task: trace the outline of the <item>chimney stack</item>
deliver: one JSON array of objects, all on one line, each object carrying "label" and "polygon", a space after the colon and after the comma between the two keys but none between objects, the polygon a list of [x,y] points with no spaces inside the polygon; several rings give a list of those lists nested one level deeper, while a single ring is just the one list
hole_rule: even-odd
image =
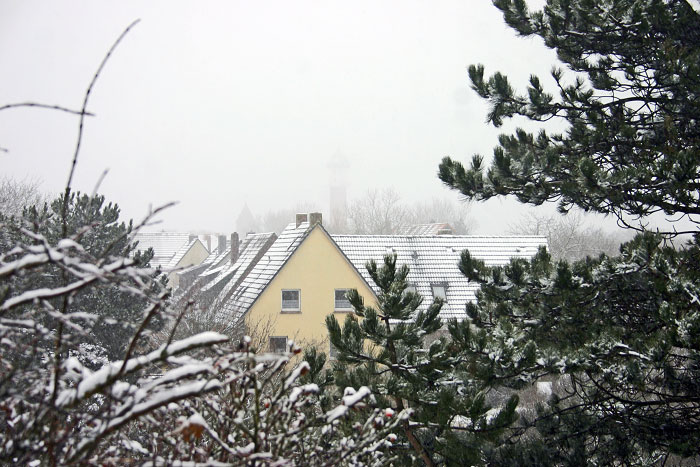
[{"label": "chimney stack", "polygon": [[237,261],[239,254],[239,237],[237,233],[238,232],[235,232],[231,234],[231,264],[233,264]]},{"label": "chimney stack", "polygon": [[199,237],[197,235],[189,234],[188,241],[188,243],[190,243]]},{"label": "chimney stack", "polygon": [[224,253],[226,249],[226,236],[224,235],[218,235],[218,239],[217,248],[218,254],[220,255]]},{"label": "chimney stack", "polygon": [[314,212],[309,214],[309,223],[311,227],[317,224],[321,224],[322,226],[322,213],[318,212]]},{"label": "chimney stack", "polygon": [[308,221],[308,215],[305,213],[297,213],[296,216],[296,226],[297,228],[303,223]]}]

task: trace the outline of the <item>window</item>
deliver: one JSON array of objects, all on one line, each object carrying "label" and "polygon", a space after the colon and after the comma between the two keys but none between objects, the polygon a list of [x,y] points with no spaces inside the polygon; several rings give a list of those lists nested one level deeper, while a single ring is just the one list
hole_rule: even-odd
[{"label": "window", "polygon": [[446,293],[446,286],[442,284],[433,284],[431,285],[433,296],[435,299],[439,298],[444,300],[446,301],[447,300]]},{"label": "window", "polygon": [[353,309],[348,298],[347,299],[347,294],[351,289],[335,289],[335,300],[334,311],[352,311]]},{"label": "window", "polygon": [[300,290],[282,290],[282,305],[281,310],[284,314],[284,312],[300,312]]},{"label": "window", "polygon": [[283,353],[287,351],[287,336],[271,336],[269,339],[269,351],[277,353]]}]

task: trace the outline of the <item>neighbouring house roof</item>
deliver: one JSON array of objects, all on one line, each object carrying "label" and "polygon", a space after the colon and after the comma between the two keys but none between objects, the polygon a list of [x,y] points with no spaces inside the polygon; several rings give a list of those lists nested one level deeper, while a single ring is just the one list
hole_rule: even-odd
[{"label": "neighbouring house roof", "polygon": [[246,312],[276,274],[306,237],[311,230],[307,221],[298,225],[294,223],[288,225],[241,282],[239,286],[227,292],[227,298],[222,297],[223,292],[216,301],[221,304],[221,314],[235,320]]},{"label": "neighbouring house roof", "polygon": [[185,255],[198,243],[208,252],[208,251],[202,242],[197,238],[195,238],[186,244],[181,247],[172,257],[168,263],[164,267],[164,271],[170,271],[176,268]]},{"label": "neighbouring house roof", "polygon": [[217,273],[225,267],[223,263],[230,259],[230,247],[227,247],[223,253],[216,251],[212,251],[202,263],[188,267],[177,272],[176,275],[180,277],[179,287],[176,293],[181,294],[186,293],[186,289],[197,284],[201,286],[203,282],[206,283],[206,280],[214,278]]},{"label": "neighbouring house roof", "polygon": [[168,265],[175,254],[184,246],[190,242],[190,234],[186,233],[170,232],[139,232],[134,237],[134,241],[138,241],[137,250],[142,251],[152,248],[154,252],[154,256],[149,264],[154,268],[160,267],[164,268]]},{"label": "neighbouring house roof", "polygon": [[535,255],[539,247],[547,245],[546,238],[541,236],[510,236],[408,235],[330,235],[340,249],[362,275],[375,292],[379,292],[366,270],[365,264],[370,260],[374,260],[380,265],[386,254],[397,254],[397,265],[407,265],[410,269],[408,281],[424,299],[419,310],[425,310],[433,301],[433,285],[445,287],[447,299],[440,313],[442,319],[465,319],[467,302],[475,300],[479,284],[468,281],[458,268],[461,252],[466,249],[476,258],[484,261],[487,266],[505,265],[513,258],[530,258]]},{"label": "neighbouring house roof", "polygon": [[191,275],[198,276],[209,268],[211,265],[204,262],[202,263],[193,265],[183,269],[176,272],[176,276],[177,275],[181,277],[186,277]]},{"label": "neighbouring house roof", "polygon": [[423,236],[426,235],[455,234],[454,230],[450,224],[446,223],[430,223],[426,224],[401,225],[397,230],[397,235],[419,235]]},{"label": "neighbouring house roof", "polygon": [[211,271],[225,266],[225,262],[230,260],[231,248],[229,245],[222,253],[218,253],[218,251],[213,251],[205,260],[202,264],[206,264],[208,265],[207,269],[202,273],[205,274]]},{"label": "neighbouring house roof", "polygon": [[205,271],[204,275],[210,274],[218,270],[216,277],[202,288],[202,294],[215,293],[216,297],[209,297],[217,307],[221,304],[225,304],[229,296],[254,268],[257,263],[263,254],[266,253],[273,243],[277,238],[275,233],[261,233],[257,234],[248,234],[241,244],[240,253],[238,259],[232,264],[222,265],[209,271]]},{"label": "neighbouring house roof", "polygon": [[202,290],[206,291],[217,286],[221,281],[226,280],[226,276],[230,276],[238,271],[242,268],[245,269],[254,259],[256,255],[270,237],[275,234],[269,233],[261,234],[248,234],[241,243],[237,260],[234,262],[225,263],[204,272],[202,276],[216,275]]}]

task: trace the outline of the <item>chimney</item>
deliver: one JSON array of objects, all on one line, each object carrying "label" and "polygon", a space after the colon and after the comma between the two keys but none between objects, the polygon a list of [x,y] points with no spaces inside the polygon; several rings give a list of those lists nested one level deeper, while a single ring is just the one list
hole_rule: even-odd
[{"label": "chimney", "polygon": [[318,212],[314,212],[309,214],[309,222],[310,226],[313,226],[317,224],[321,224],[322,226],[322,213]]},{"label": "chimney", "polygon": [[196,235],[190,234],[188,238],[188,243],[190,243],[199,237]]},{"label": "chimney", "polygon": [[238,232],[235,232],[231,234],[231,264],[233,264],[237,261],[239,254],[239,237],[237,233]]},{"label": "chimney", "polygon": [[212,249],[211,248],[211,235],[207,234],[206,239],[206,245],[207,249],[211,254]]},{"label": "chimney", "polygon": [[226,236],[224,235],[218,235],[218,239],[217,250],[219,255],[224,253],[226,249]]},{"label": "chimney", "polygon": [[304,213],[297,213],[296,216],[296,226],[297,228],[303,223],[308,221],[308,215]]}]

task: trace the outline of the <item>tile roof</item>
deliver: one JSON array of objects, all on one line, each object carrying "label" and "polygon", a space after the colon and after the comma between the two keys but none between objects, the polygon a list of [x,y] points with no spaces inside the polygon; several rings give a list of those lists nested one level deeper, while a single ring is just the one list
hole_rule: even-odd
[{"label": "tile roof", "polygon": [[222,253],[218,253],[215,249],[205,260],[202,264],[207,264],[208,266],[203,274],[209,274],[213,270],[225,267],[227,261],[230,260],[231,247],[229,245]]},{"label": "tile roof", "polygon": [[514,257],[529,258],[536,253],[539,247],[547,245],[546,238],[541,236],[475,236],[441,235],[428,236],[382,235],[378,236],[356,235],[330,235],[337,245],[369,284],[378,292],[365,268],[365,264],[372,258],[380,265],[385,255],[396,253],[398,265],[407,264],[410,269],[408,281],[424,299],[420,309],[425,310],[433,300],[432,284],[446,286],[447,300],[443,307],[440,315],[442,319],[456,318],[464,320],[466,303],[475,300],[478,284],[469,282],[459,270],[458,265],[461,252],[467,248],[474,257],[483,260],[487,266],[505,265]]},{"label": "tile roof", "polygon": [[232,286],[236,281],[232,279],[229,284],[228,290],[222,292],[217,299],[217,303],[221,304],[221,315],[236,320],[245,313],[296,249],[306,237],[311,230],[308,222],[304,222],[297,226],[295,222],[288,225],[242,281],[239,286],[231,290]]},{"label": "tile roof", "polygon": [[431,223],[427,224],[417,224],[400,226],[397,230],[397,235],[437,235],[444,231],[448,234],[453,234],[454,230],[450,224],[446,223]]},{"label": "tile roof", "polygon": [[165,267],[179,250],[190,241],[190,234],[186,233],[170,232],[138,232],[134,237],[133,241],[138,241],[137,250],[144,251],[149,248],[153,248],[154,256],[150,263],[151,267],[155,268],[159,267]]},{"label": "tile roof", "polygon": [[193,274],[198,276],[206,270],[210,265],[203,262],[203,263],[193,265],[177,271],[175,274],[182,277]]},{"label": "tile roof", "polygon": [[203,287],[202,292],[205,293],[212,292],[217,296],[209,298],[213,301],[215,307],[219,308],[223,311],[228,310],[227,304],[228,298],[254,268],[261,256],[269,250],[277,238],[275,233],[261,233],[259,234],[248,234],[241,244],[240,253],[238,258],[234,264],[222,265],[217,268],[219,271],[216,278]]},{"label": "tile roof", "polygon": [[166,271],[172,270],[176,268],[178,264],[191,248],[198,242],[206,249],[205,245],[197,238],[195,238],[186,244],[181,247],[171,258],[169,262],[162,268]]},{"label": "tile roof", "polygon": [[[444,319],[465,319],[467,302],[475,300],[478,284],[469,282],[459,270],[458,265],[461,252],[466,249],[490,266],[505,265],[514,257],[529,258],[536,253],[539,247],[548,245],[544,236],[483,236],[437,235],[329,235],[375,293],[379,293],[364,266],[371,258],[380,264],[386,254],[397,254],[397,264],[410,266],[409,282],[424,299],[421,310],[426,309],[433,300],[432,285],[440,285],[446,288],[446,301],[439,316]],[[305,222],[297,227],[294,223],[289,225],[238,286],[235,280],[231,280],[217,298],[222,315],[235,321],[246,312],[310,232],[309,223]]]},{"label": "tile roof", "polygon": [[175,292],[178,296],[187,293],[186,289],[194,286],[199,288],[204,285],[207,281],[213,279],[225,267],[224,263],[230,258],[230,246],[222,254],[215,250],[206,257],[202,263],[190,266],[176,272],[180,279],[178,287]]}]

